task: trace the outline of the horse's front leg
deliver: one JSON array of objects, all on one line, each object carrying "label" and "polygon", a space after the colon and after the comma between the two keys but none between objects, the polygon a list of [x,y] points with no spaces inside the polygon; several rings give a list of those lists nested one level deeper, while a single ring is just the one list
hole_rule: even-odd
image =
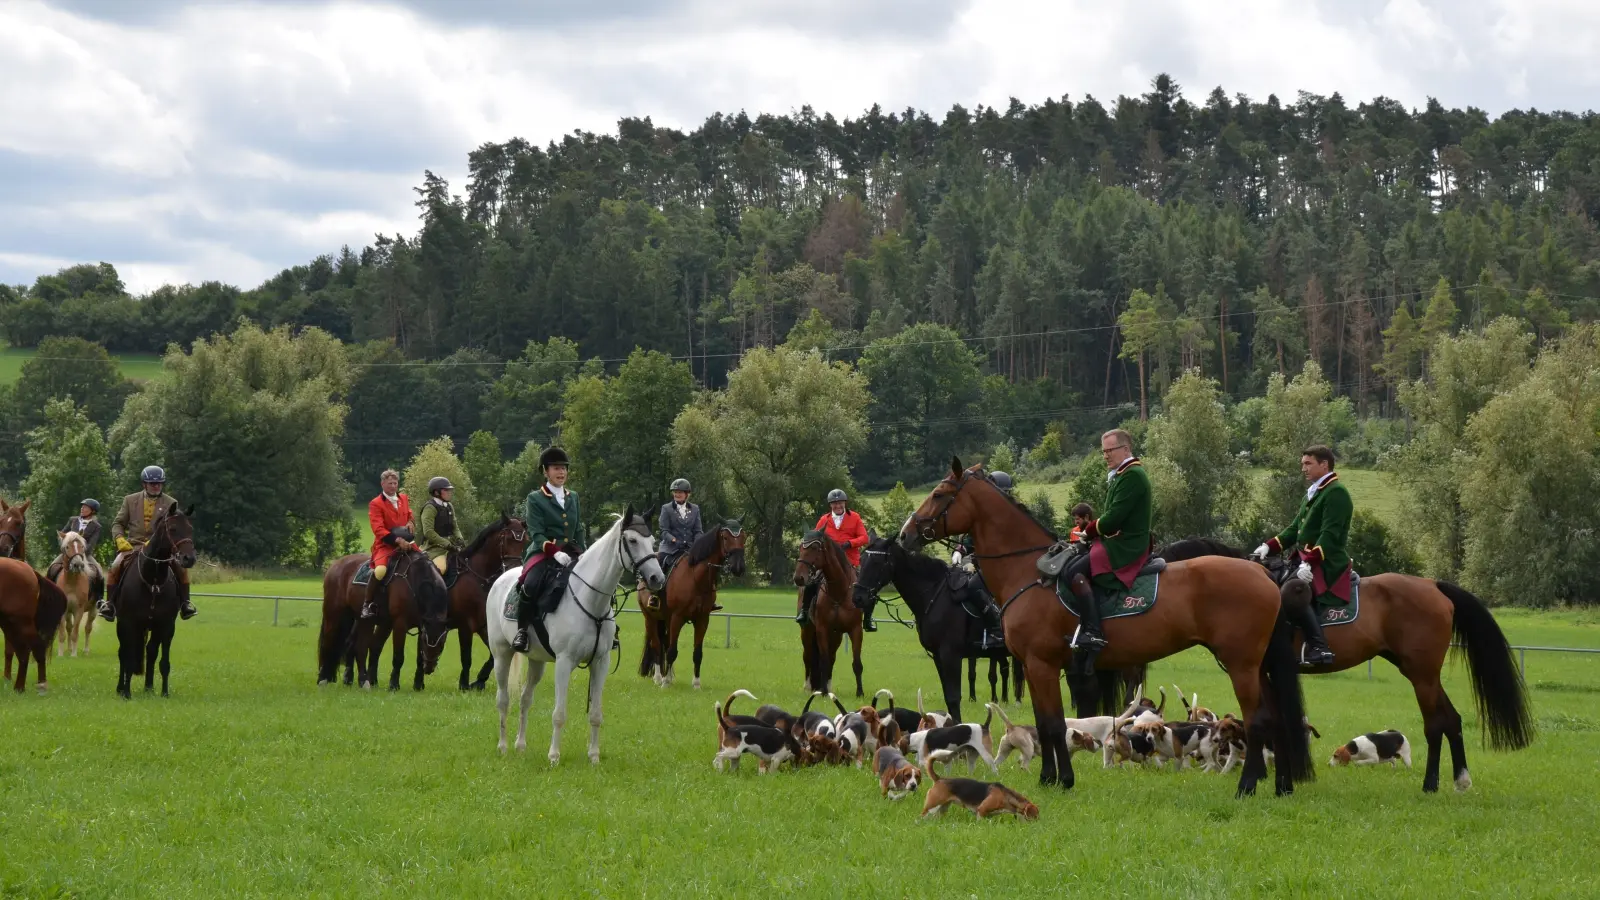
[{"label": "horse's front leg", "polygon": [[1066,727],[1062,702],[1060,676],[1061,666],[1059,662],[1036,656],[1026,659],[1026,676],[1033,695],[1033,706],[1041,744],[1041,785],[1060,784],[1065,790],[1073,787],[1075,779],[1066,742]]},{"label": "horse's front leg", "polygon": [[160,640],[157,628],[154,624],[146,636],[145,657],[145,691],[149,693],[154,691],[154,679],[156,671],[156,663],[160,650]]},{"label": "horse's front leg", "polygon": [[672,684],[675,679],[675,664],[679,654],[678,645],[681,630],[684,624],[682,613],[668,609],[669,617],[665,624],[667,638],[665,645],[665,663],[662,682],[663,686]]},{"label": "horse's front leg", "polygon": [[[413,687],[414,691],[422,691],[424,687],[425,650],[428,638],[425,630],[419,627],[417,654],[415,662]],[[445,639],[442,635],[441,641]]]},{"label": "horse's front leg", "polygon": [[403,666],[406,640],[406,629],[397,622],[390,635],[392,656],[391,665],[391,675],[389,687],[389,691],[398,691],[400,684],[400,677]]},{"label": "horse's front leg", "polygon": [[600,762],[599,737],[603,722],[602,701],[603,688],[609,670],[610,642],[602,640],[600,648],[590,665],[589,672],[588,704],[589,708],[588,719],[590,727],[588,750],[588,756],[590,763],[596,765]]},{"label": "horse's front leg", "polygon": [[558,654],[555,664],[553,691],[554,699],[552,718],[552,736],[548,757],[552,766],[559,764],[561,736],[567,717],[568,688],[576,662],[569,656]]},{"label": "horse's front leg", "polygon": [[535,661],[530,657],[524,657],[526,666],[525,677],[520,703],[519,727],[515,747],[519,751],[526,751],[526,735],[529,711],[531,707],[535,688],[542,677],[546,663],[541,661]]},{"label": "horse's front leg", "polygon": [[460,657],[462,666],[459,682],[459,689],[463,691],[469,690],[471,686],[470,678],[472,659],[472,643],[474,635],[465,624],[456,629],[460,646]]},{"label": "horse's front leg", "polygon": [[864,698],[863,677],[863,666],[861,657],[863,638],[863,629],[859,624],[854,627],[850,633],[853,657],[852,666],[856,684],[856,698]]},{"label": "horse's front leg", "polygon": [[694,673],[693,686],[697,691],[701,686],[701,671],[703,656],[703,644],[709,623],[709,614],[700,614],[694,621],[694,640],[693,659]]},{"label": "horse's front leg", "polygon": [[165,698],[170,696],[169,691],[170,659],[170,649],[174,634],[174,626],[169,625],[164,632],[160,647],[161,696]]},{"label": "horse's front leg", "polygon": [[946,706],[946,712],[952,716],[952,721],[956,723],[962,722],[962,703],[961,680],[962,658],[958,656],[937,667],[941,683],[941,688]]}]

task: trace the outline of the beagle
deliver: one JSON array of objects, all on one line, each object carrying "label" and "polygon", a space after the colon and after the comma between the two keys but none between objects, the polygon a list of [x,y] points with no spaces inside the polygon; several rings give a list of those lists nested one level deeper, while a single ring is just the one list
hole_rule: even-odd
[{"label": "beagle", "polygon": [[1370,733],[1355,738],[1335,750],[1329,761],[1329,766],[1352,765],[1373,765],[1386,762],[1393,766],[1398,762],[1403,762],[1407,768],[1411,768],[1411,749],[1407,737],[1395,729],[1382,732]]},{"label": "beagle", "polygon": [[975,767],[974,759],[980,759],[997,775],[998,766],[993,757],[991,738],[988,730],[992,715],[992,711],[983,724],[967,723],[924,730],[911,735],[909,739],[918,759],[926,763],[932,755],[947,751],[949,756],[966,756],[970,774]]},{"label": "beagle", "polygon": [[923,707],[922,692],[920,687],[917,692],[917,705],[918,721],[912,731],[924,731],[953,724],[953,717],[943,711],[924,711]]},{"label": "beagle", "polygon": [[948,751],[939,751],[923,762],[923,770],[930,781],[922,816],[942,814],[951,804],[958,803],[975,813],[980,819],[1000,814],[1012,814],[1028,820],[1036,820],[1039,815],[1038,807],[1019,793],[999,783],[989,783],[967,778],[941,779],[933,767],[933,762],[952,754]]},{"label": "beagle", "polygon": [[1037,726],[1019,726],[1012,723],[1003,708],[991,702],[984,705],[992,711],[1000,714],[1004,727],[1002,737],[995,756],[996,765],[1001,764],[1014,749],[1020,754],[1020,766],[1026,771],[1032,758],[1042,753],[1042,745],[1039,738]]},{"label": "beagle", "polygon": [[713,760],[714,769],[721,772],[724,762],[729,762],[733,770],[737,771],[741,756],[748,753],[758,758],[758,772],[763,774],[787,760],[792,764],[800,758],[801,749],[792,734],[761,724],[740,724],[728,718],[723,709],[739,694],[754,700],[749,693],[741,690],[729,695],[726,701],[714,704],[719,728],[719,749]]},{"label": "beagle", "polygon": [[1200,753],[1205,771],[1226,774],[1242,762],[1247,740],[1247,732],[1244,722],[1230,713],[1222,716],[1202,739]]},{"label": "beagle", "polygon": [[[873,706],[876,710],[877,696],[887,696],[889,700],[889,706],[887,710],[887,718],[893,721],[902,735],[908,734],[918,730],[917,725],[922,717],[917,711],[911,709],[896,707],[892,692],[886,689],[881,689],[874,695]],[[880,718],[884,718],[884,711],[879,710]],[[880,739],[880,744],[885,742]],[[903,753],[906,748],[902,747]]]},{"label": "beagle", "polygon": [[877,744],[877,727],[879,722],[876,710],[867,705],[854,712],[847,711],[834,694],[828,693],[829,697],[841,714],[833,721],[840,744],[846,755],[858,767],[862,766],[864,758],[875,751]]},{"label": "beagle", "polygon": [[1218,720],[1218,716],[1212,711],[1207,708],[1199,706],[1197,693],[1193,695],[1193,700],[1186,699],[1181,689],[1175,683],[1174,688],[1183,704],[1186,712],[1186,720],[1190,722],[1202,722],[1215,724]]},{"label": "beagle", "polygon": [[881,795],[893,800],[899,800],[916,791],[921,773],[917,767],[912,765],[896,747],[886,745],[878,748],[874,756],[873,766],[880,783]]}]

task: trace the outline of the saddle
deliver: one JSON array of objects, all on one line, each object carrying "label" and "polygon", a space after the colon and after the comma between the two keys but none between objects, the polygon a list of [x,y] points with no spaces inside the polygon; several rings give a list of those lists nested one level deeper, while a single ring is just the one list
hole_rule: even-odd
[{"label": "saddle", "polygon": [[369,558],[359,566],[352,579],[351,584],[358,586],[366,586],[370,583],[373,567]]}]

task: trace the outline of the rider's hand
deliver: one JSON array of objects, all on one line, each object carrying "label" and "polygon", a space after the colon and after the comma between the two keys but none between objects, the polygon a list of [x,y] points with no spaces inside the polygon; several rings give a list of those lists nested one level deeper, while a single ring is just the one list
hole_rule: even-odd
[{"label": "rider's hand", "polygon": [[1270,554],[1270,547],[1265,543],[1261,543],[1250,555],[1251,558],[1258,561],[1264,560]]},{"label": "rider's hand", "polygon": [[1312,583],[1313,579],[1313,575],[1311,566],[1309,562],[1301,562],[1295,573],[1295,577],[1308,584]]},{"label": "rider's hand", "polygon": [[563,567],[570,567],[572,564],[572,557],[564,551],[558,551],[554,555],[555,561]]},{"label": "rider's hand", "polygon": [[116,547],[119,552],[130,552],[135,549],[133,546],[125,537],[120,536],[116,538]]},{"label": "rider's hand", "polygon": [[963,555],[960,550],[956,550],[952,555],[951,562],[952,566],[958,566],[962,563]]}]

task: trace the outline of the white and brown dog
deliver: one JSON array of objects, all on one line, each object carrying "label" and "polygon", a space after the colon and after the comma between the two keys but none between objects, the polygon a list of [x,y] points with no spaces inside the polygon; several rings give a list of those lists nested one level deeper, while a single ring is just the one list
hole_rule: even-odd
[{"label": "white and brown dog", "polygon": [[1175,683],[1174,687],[1185,708],[1187,721],[1195,722],[1215,723],[1220,719],[1214,712],[1207,708],[1198,705],[1198,697],[1197,693],[1193,695],[1193,700],[1186,699],[1181,689]]},{"label": "white and brown dog", "polygon": [[1402,761],[1408,769],[1411,765],[1411,749],[1407,737],[1397,730],[1387,730],[1357,737],[1335,750],[1329,761],[1330,766],[1351,765],[1373,765],[1386,762],[1392,766]]},{"label": "white and brown dog", "polygon": [[993,757],[991,738],[988,729],[992,715],[992,711],[983,724],[967,723],[924,730],[911,735],[909,741],[920,762],[925,764],[935,755],[949,751],[949,756],[966,756],[969,773],[975,769],[975,760],[980,759],[989,767],[994,774],[998,774],[998,766]]},{"label": "white and brown dog", "polygon": [[1200,755],[1205,771],[1226,774],[1242,762],[1248,736],[1244,722],[1230,713],[1222,716],[1201,740]]},{"label": "white and brown dog", "polygon": [[1042,745],[1039,738],[1038,729],[1034,726],[1020,726],[1012,723],[1003,708],[992,702],[984,705],[994,713],[998,713],[1002,720],[1004,727],[1001,739],[995,754],[996,765],[1001,764],[1014,749],[1020,754],[1020,766],[1026,771],[1032,758],[1042,753]]},{"label": "white and brown dog", "polygon": [[893,800],[901,799],[917,790],[921,772],[895,747],[886,745],[878,748],[874,756],[873,769],[880,783],[881,795]]},{"label": "white and brown dog", "polygon": [[924,711],[922,693],[920,687],[917,692],[917,711],[919,718],[918,722],[913,731],[924,731],[936,728],[945,727],[953,724],[953,717],[944,711]]},{"label": "white and brown dog", "polygon": [[763,774],[786,761],[793,763],[800,758],[801,748],[792,734],[761,724],[741,724],[728,717],[724,710],[737,695],[756,700],[748,691],[736,690],[723,702],[715,703],[715,709],[719,732],[719,749],[713,760],[714,769],[721,772],[725,761],[737,772],[741,755],[748,754],[758,757],[759,773]]},{"label": "white and brown dog", "polygon": [[858,767],[862,766],[865,759],[871,756],[877,748],[880,723],[877,710],[869,705],[853,712],[846,710],[834,694],[828,694],[841,714],[834,720],[840,746],[844,753]]}]

